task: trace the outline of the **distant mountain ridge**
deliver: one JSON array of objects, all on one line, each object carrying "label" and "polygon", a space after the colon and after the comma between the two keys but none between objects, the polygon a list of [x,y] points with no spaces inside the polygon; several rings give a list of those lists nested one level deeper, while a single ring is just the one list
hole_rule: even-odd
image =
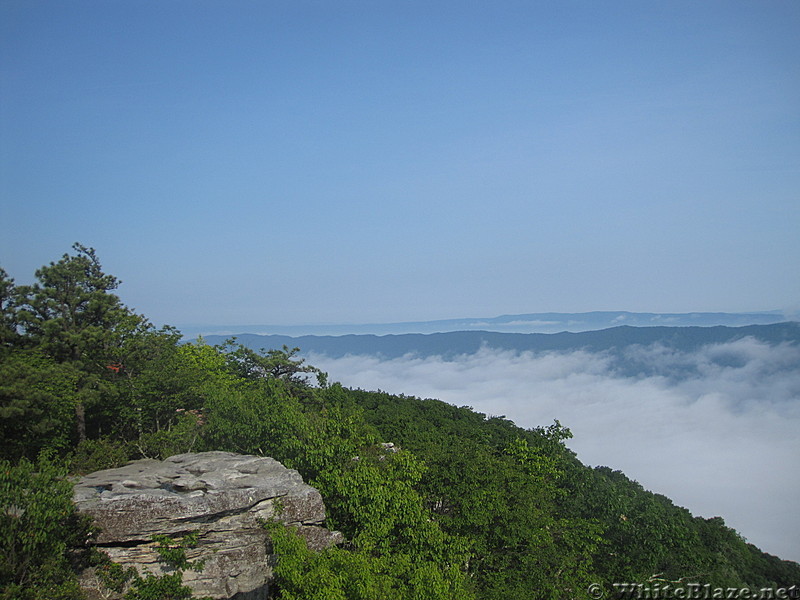
[{"label": "distant mountain ridge", "polygon": [[[373,355],[383,358],[395,358],[408,355],[451,357],[464,354],[472,354],[484,347],[503,350],[539,352],[554,351],[562,352],[582,350],[593,352],[619,350],[634,345],[649,346],[657,343],[677,351],[692,351],[706,345],[730,342],[749,337],[770,344],[785,343],[800,344],[800,322],[785,322],[774,324],[737,327],[717,326],[709,327],[634,327],[626,325],[607,329],[574,333],[566,332],[551,334],[533,333],[527,334],[484,331],[463,331],[428,334],[316,336],[261,335],[245,333],[235,336],[240,343],[254,349],[280,348],[284,345],[300,348],[303,354],[323,354],[334,358],[349,355]],[[211,336],[202,338],[209,344],[219,344],[230,336]]]},{"label": "distant mountain ridge", "polygon": [[465,318],[409,322],[357,324],[277,325],[242,325],[238,326],[184,325],[178,326],[187,338],[199,335],[228,335],[239,333],[285,335],[289,336],[366,334],[379,335],[413,333],[441,333],[457,331],[490,331],[510,333],[543,333],[576,332],[598,330],[624,325],[641,327],[662,326],[727,326],[734,327],[761,324],[772,324],[791,320],[780,311],[735,313],[715,312],[668,313],[647,313],[623,311],[595,311],[580,313],[568,313],[550,312],[503,315],[489,318]]}]

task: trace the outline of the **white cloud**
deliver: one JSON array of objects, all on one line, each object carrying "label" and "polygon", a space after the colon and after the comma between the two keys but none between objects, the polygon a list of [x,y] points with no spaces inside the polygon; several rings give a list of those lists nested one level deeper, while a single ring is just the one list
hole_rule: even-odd
[{"label": "white cloud", "polygon": [[524,428],[550,424],[556,417],[575,434],[569,445],[586,465],[604,465],[621,470],[648,489],[668,496],[676,503],[703,517],[720,516],[756,546],[784,558],[800,561],[800,482],[796,475],[800,470],[800,349],[793,345],[772,346],[750,339],[707,347],[692,353],[680,353],[657,346],[627,349],[626,358],[648,365],[648,376],[623,377],[615,370],[616,358],[608,353],[583,352],[534,354],[486,349],[454,359],[407,357],[385,361],[369,356],[352,356],[336,359],[315,355],[308,361],[329,373],[331,379],[349,386],[439,399],[492,415],[505,415]]}]

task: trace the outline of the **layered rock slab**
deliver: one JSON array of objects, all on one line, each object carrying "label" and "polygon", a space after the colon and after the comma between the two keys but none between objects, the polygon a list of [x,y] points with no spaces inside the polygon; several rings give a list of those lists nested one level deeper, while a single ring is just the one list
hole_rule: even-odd
[{"label": "layered rock slab", "polygon": [[[188,560],[205,560],[202,572],[185,571],[184,582],[199,596],[245,600],[262,600],[267,597],[275,557],[269,554],[267,534],[259,521],[272,519],[294,527],[312,549],[320,549],[342,541],[342,534],[324,529],[325,508],[319,492],[305,483],[297,471],[288,469],[272,458],[220,452],[179,454],[162,461],[147,459],[134,461],[120,468],[99,471],[85,476],[75,485],[74,498],[78,510],[93,517],[100,531],[95,543],[115,562],[157,575],[172,572],[160,562],[152,536],[158,534],[178,538],[192,532],[198,532],[198,547],[187,550]],[[86,572],[82,580],[86,592],[99,598],[101,586],[92,572]]]}]

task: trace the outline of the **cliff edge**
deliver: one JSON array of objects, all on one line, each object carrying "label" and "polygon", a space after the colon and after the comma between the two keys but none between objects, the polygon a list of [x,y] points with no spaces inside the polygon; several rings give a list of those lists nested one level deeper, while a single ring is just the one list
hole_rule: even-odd
[{"label": "cliff edge", "polygon": [[[157,534],[178,537],[194,532],[198,534],[197,546],[186,551],[188,560],[204,560],[204,570],[184,572],[184,584],[190,587],[196,596],[242,600],[263,600],[267,598],[275,557],[270,554],[268,536],[259,521],[273,519],[295,528],[313,550],[342,542],[342,534],[324,529],[325,508],[319,492],[305,483],[297,471],[288,469],[272,458],[216,451],[177,455],[162,461],[148,459],[133,461],[123,467],[95,472],[81,478],[74,488],[74,501],[79,511],[93,517],[100,532],[94,544],[114,561],[124,566],[159,575],[170,572],[160,561],[152,536]],[[90,598],[108,597],[91,568],[82,575],[82,585]]]}]

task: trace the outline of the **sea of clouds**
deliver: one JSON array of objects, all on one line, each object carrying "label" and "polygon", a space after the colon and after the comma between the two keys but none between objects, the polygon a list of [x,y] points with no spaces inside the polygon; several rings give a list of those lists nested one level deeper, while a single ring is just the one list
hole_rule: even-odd
[{"label": "sea of clouds", "polygon": [[373,356],[350,356],[334,359],[320,355],[309,356],[309,362],[327,372],[331,379],[350,387],[438,399],[491,415],[503,415],[525,428],[551,424],[555,418],[574,433],[568,445],[584,464],[617,468],[649,490],[666,495],[698,516],[721,516],[745,538],[765,551],[800,563],[800,348],[792,345],[769,345],[750,338],[730,343],[706,346],[695,352],[680,352],[660,346],[630,347],[620,352],[519,353],[485,348],[474,354],[450,359],[408,356],[387,361]]}]

